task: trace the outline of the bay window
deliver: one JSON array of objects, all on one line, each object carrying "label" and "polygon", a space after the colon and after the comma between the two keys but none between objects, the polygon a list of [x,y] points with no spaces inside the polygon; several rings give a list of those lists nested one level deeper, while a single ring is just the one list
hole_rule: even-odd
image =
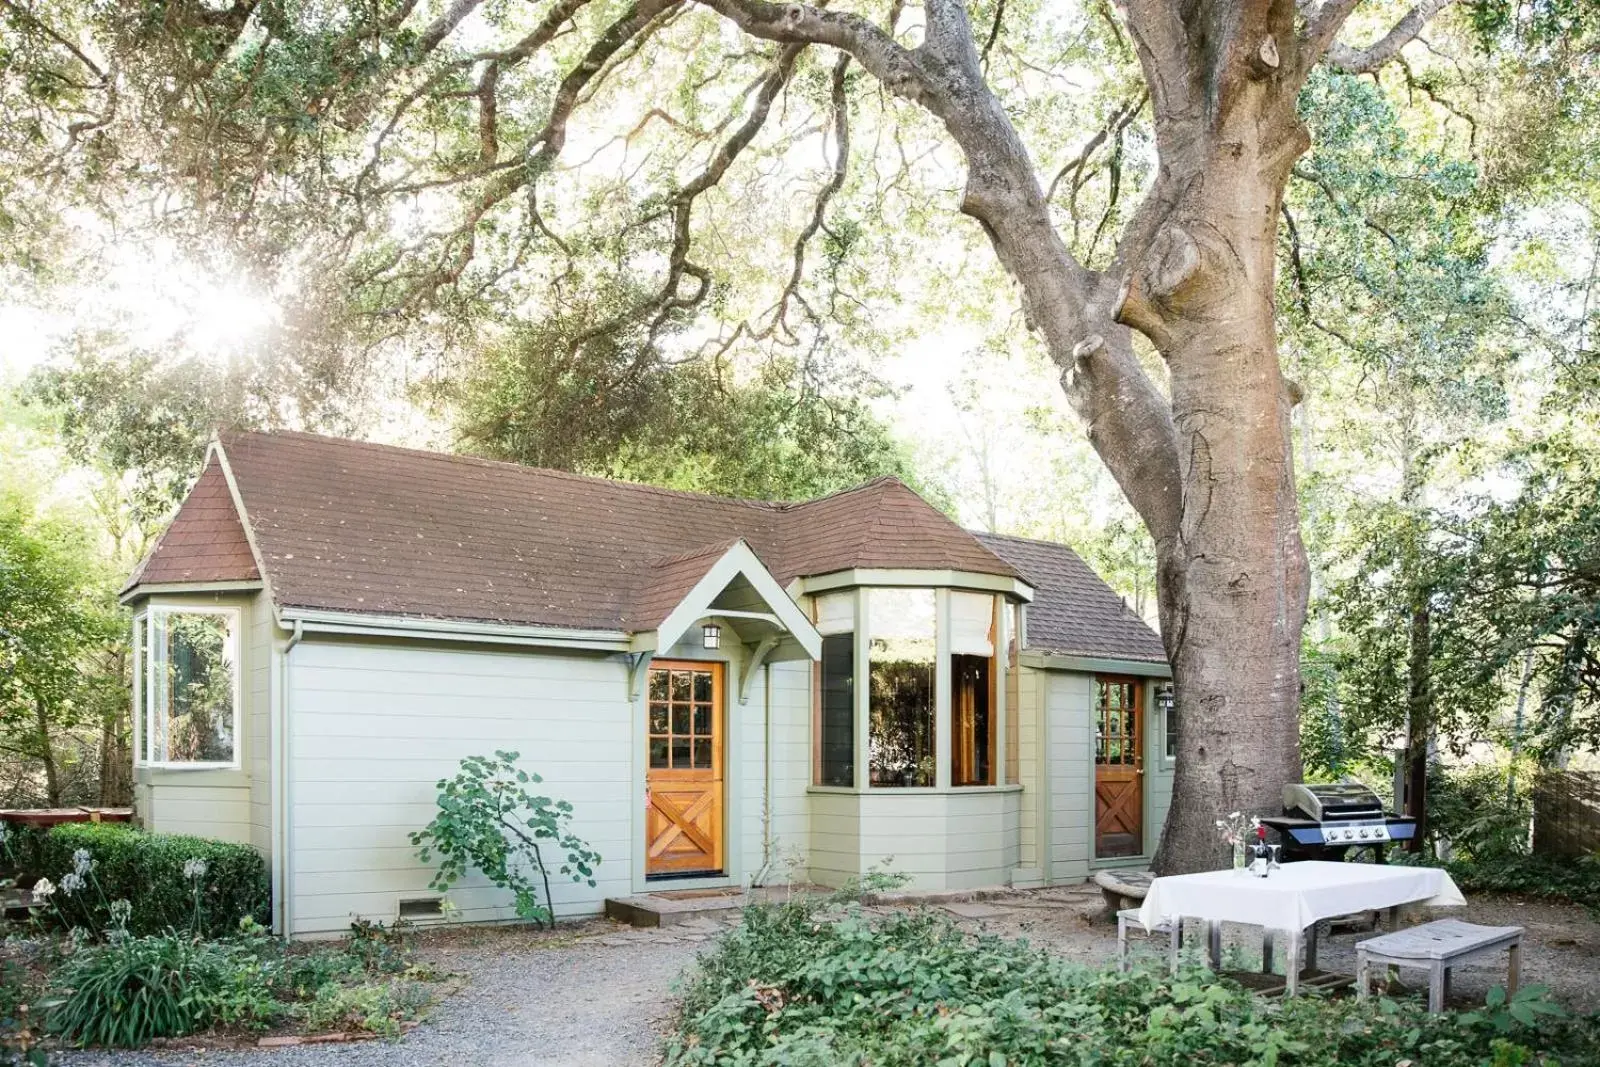
[{"label": "bay window", "polygon": [[937,655],[936,598],[932,589],[873,588],[867,591],[867,621],[870,638],[869,755],[870,785],[886,787],[932,787],[935,783],[935,678]]},{"label": "bay window", "polygon": [[949,599],[951,673],[952,751],[951,785],[956,786],[993,785],[996,718],[993,659],[995,652],[995,598],[990,595],[951,591]]},{"label": "bay window", "polygon": [[812,616],[824,640],[814,676],[813,782],[820,787],[877,789],[990,787],[1016,783],[1016,715],[1006,713],[1015,701],[1009,690],[1015,675],[1015,615],[1004,598],[986,592],[876,585],[821,595],[812,604]]},{"label": "bay window", "polygon": [[136,669],[139,675],[134,691],[139,724],[141,761],[154,766],[238,766],[240,612],[233,608],[187,607],[183,608],[153,608],[135,620]]}]

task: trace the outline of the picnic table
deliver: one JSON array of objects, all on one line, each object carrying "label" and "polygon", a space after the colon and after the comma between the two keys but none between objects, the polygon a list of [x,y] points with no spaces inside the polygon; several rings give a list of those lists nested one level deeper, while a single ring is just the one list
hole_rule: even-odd
[{"label": "picnic table", "polygon": [[1213,968],[1219,964],[1221,923],[1231,922],[1264,928],[1266,957],[1270,959],[1276,932],[1287,936],[1286,992],[1292,996],[1298,989],[1300,951],[1305,948],[1307,968],[1316,969],[1315,926],[1320,921],[1363,911],[1390,911],[1392,929],[1400,906],[1416,903],[1431,907],[1465,905],[1465,899],[1446,872],[1440,869],[1322,861],[1300,861],[1282,865],[1264,879],[1240,868],[1155,878],[1139,911],[1139,922],[1150,930],[1164,923],[1198,919],[1207,923]]}]

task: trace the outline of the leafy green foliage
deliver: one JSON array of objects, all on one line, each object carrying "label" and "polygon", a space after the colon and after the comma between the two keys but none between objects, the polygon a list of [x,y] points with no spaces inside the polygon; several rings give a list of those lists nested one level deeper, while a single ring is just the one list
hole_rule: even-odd
[{"label": "leafy green foliage", "polygon": [[[288,946],[248,920],[228,939],[208,941],[173,933],[144,937],[125,937],[75,950],[51,978],[56,997],[47,1003],[49,1029],[76,1044],[136,1048],[160,1037],[184,1036],[215,1027],[255,1030],[290,1020],[312,1030],[351,1029],[397,1037],[401,1022],[419,1017],[433,998],[425,983],[436,976],[411,964],[397,933],[370,926],[354,929],[350,941],[330,945]],[[373,942],[383,942],[385,951],[373,954]]]},{"label": "leafy green foliage", "polygon": [[[85,669],[94,657],[125,643],[124,624],[108,592],[85,529],[40,513],[31,500],[0,485],[0,743],[33,759],[44,771],[44,796],[17,799],[63,803],[64,773],[55,747],[58,734],[97,720],[107,695],[104,680]],[[110,684],[120,690],[120,679],[112,678]]]},{"label": "leafy green foliage", "polygon": [[484,351],[453,390],[458,420],[471,447],[492,458],[728,496],[786,500],[818,496],[889,473],[914,481],[908,456],[868,409],[860,393],[873,391],[870,380],[836,382],[839,372],[813,361],[804,367],[784,358],[765,362],[752,377],[723,361],[663,362],[643,332],[581,340],[609,310],[591,294],[564,312],[518,328],[510,338]]},{"label": "leafy green foliage", "polygon": [[[1194,1064],[1300,1065],[1304,1067],[1390,1067],[1407,1060],[1417,1067],[1452,1067],[1516,1053],[1548,1065],[1588,1062],[1600,1052],[1600,1029],[1595,1020],[1558,1020],[1529,996],[1514,1015],[1429,1016],[1418,1006],[1303,997],[1273,1004],[1201,971],[1136,970],[1128,975],[1071,965],[1026,942],[968,936],[932,913],[905,914],[874,921],[853,910],[823,914],[813,901],[747,909],[743,925],[703,958],[685,989],[679,1021],[665,1051],[668,1065],[799,1065],[872,1064],[876,1067],[977,1067],[1072,1063],[1137,1067],[1189,1067]],[[1540,1019],[1537,1029],[1521,1017],[1531,1011]]]},{"label": "leafy green foliage", "polygon": [[237,980],[229,955],[218,947],[174,934],[124,939],[116,943],[84,947],[71,956],[54,977],[66,994],[49,1015],[49,1027],[64,1039],[78,1044],[130,1048],[143,1046],[155,1038],[181,1036],[197,1032],[221,1020],[221,1010]]},{"label": "leafy green foliage", "polygon": [[516,766],[518,752],[497,751],[492,757],[474,756],[463,759],[457,776],[438,781],[438,813],[427,827],[410,835],[423,863],[438,863],[431,887],[445,893],[472,868],[482,873],[494,886],[511,891],[516,912],[525,920],[554,924],[554,905],[541,841],[565,855],[559,872],[594,887],[593,871],[602,858],[569,829],[574,807],[569,802],[535,794],[529,787],[543,782],[541,778]]},{"label": "leafy green foliage", "polygon": [[313,1031],[342,1030],[365,1031],[392,1038],[401,1035],[401,1023],[419,1016],[432,999],[426,987],[408,981],[393,979],[382,982],[352,986],[328,984],[319,988],[315,996],[303,1009],[306,1026]]},{"label": "leafy green foliage", "polygon": [[[28,977],[21,967],[9,959],[0,959],[0,1067],[44,1067],[49,1062],[45,1052],[39,1047],[35,1030],[36,1020],[30,1015],[32,994]],[[0,892],[8,886],[0,879]]]},{"label": "leafy green foliage", "polygon": [[[234,933],[243,917],[266,924],[270,910],[270,883],[263,858],[250,846],[182,835],[149,833],[124,824],[86,823],[57,825],[44,837],[34,874],[59,882],[63,873],[74,869],[73,854],[83,848],[92,857],[99,890],[79,893],[74,900],[57,900],[57,907],[98,931],[111,925],[110,906],[123,899],[132,906],[127,928],[134,934],[156,934],[171,929],[194,929],[203,936],[218,937]],[[198,880],[185,875],[185,865],[198,860],[205,864],[205,875]]]},{"label": "leafy green foliage", "polygon": [[1536,1027],[1542,1019],[1558,1019],[1567,1017],[1565,1010],[1549,999],[1549,989],[1541,985],[1527,985],[1508,996],[1504,987],[1497,986],[1491,989],[1486,998],[1484,1010],[1462,1014],[1460,1022],[1466,1026],[1486,1026],[1502,1034],[1511,1032],[1518,1027]]}]

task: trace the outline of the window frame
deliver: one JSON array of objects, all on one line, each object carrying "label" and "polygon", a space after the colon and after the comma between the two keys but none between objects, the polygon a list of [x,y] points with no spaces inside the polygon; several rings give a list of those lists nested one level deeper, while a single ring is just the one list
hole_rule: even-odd
[{"label": "window frame", "polygon": [[[196,605],[150,604],[137,614],[134,621],[136,678],[134,687],[135,711],[134,735],[135,768],[156,770],[190,771],[240,770],[243,765],[243,676],[245,672],[244,656],[243,609],[229,605]],[[231,689],[233,754],[230,761],[159,761],[151,759],[150,745],[153,734],[150,718],[154,713],[156,656],[155,647],[156,617],[183,614],[223,615],[230,619],[230,636],[233,642],[233,673]],[[144,630],[143,648],[138,647],[137,635],[141,622]]]},{"label": "window frame", "polygon": [[[941,737],[948,729],[949,716],[947,691],[949,670],[948,635],[948,611],[942,604],[941,589],[933,586],[867,586],[862,610],[867,651],[865,664],[856,664],[858,685],[864,688],[866,747],[863,755],[865,789],[873,791],[933,790],[943,788],[949,772],[941,764]],[[874,781],[874,756],[880,750],[873,740],[874,714],[874,672],[880,665],[907,664],[915,668],[925,662],[929,671],[926,745],[931,773],[928,781],[909,784]],[[887,647],[891,640],[927,642],[930,637],[883,633],[880,637],[880,625],[874,621],[874,611],[884,609],[893,593],[902,595],[912,607],[910,599],[925,593],[932,603],[932,649],[928,660],[891,658]],[[874,654],[880,641],[886,646],[883,655]]]},{"label": "window frame", "polygon": [[1174,683],[1170,679],[1156,681],[1153,686],[1154,694],[1154,703],[1161,713],[1161,761],[1164,766],[1174,766],[1177,760],[1175,744],[1178,738],[1178,731],[1173,728],[1173,720],[1177,713]]}]

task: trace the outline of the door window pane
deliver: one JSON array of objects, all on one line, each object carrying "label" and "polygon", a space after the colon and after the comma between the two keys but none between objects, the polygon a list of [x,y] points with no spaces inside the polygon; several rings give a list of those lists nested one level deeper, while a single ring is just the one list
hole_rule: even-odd
[{"label": "door window pane", "polygon": [[[652,668],[648,691],[663,698],[648,705],[649,764],[652,769],[697,770],[713,769],[714,761],[715,705],[709,701],[714,692],[713,672],[709,669]],[[691,698],[705,694],[707,702],[692,702]]]}]

